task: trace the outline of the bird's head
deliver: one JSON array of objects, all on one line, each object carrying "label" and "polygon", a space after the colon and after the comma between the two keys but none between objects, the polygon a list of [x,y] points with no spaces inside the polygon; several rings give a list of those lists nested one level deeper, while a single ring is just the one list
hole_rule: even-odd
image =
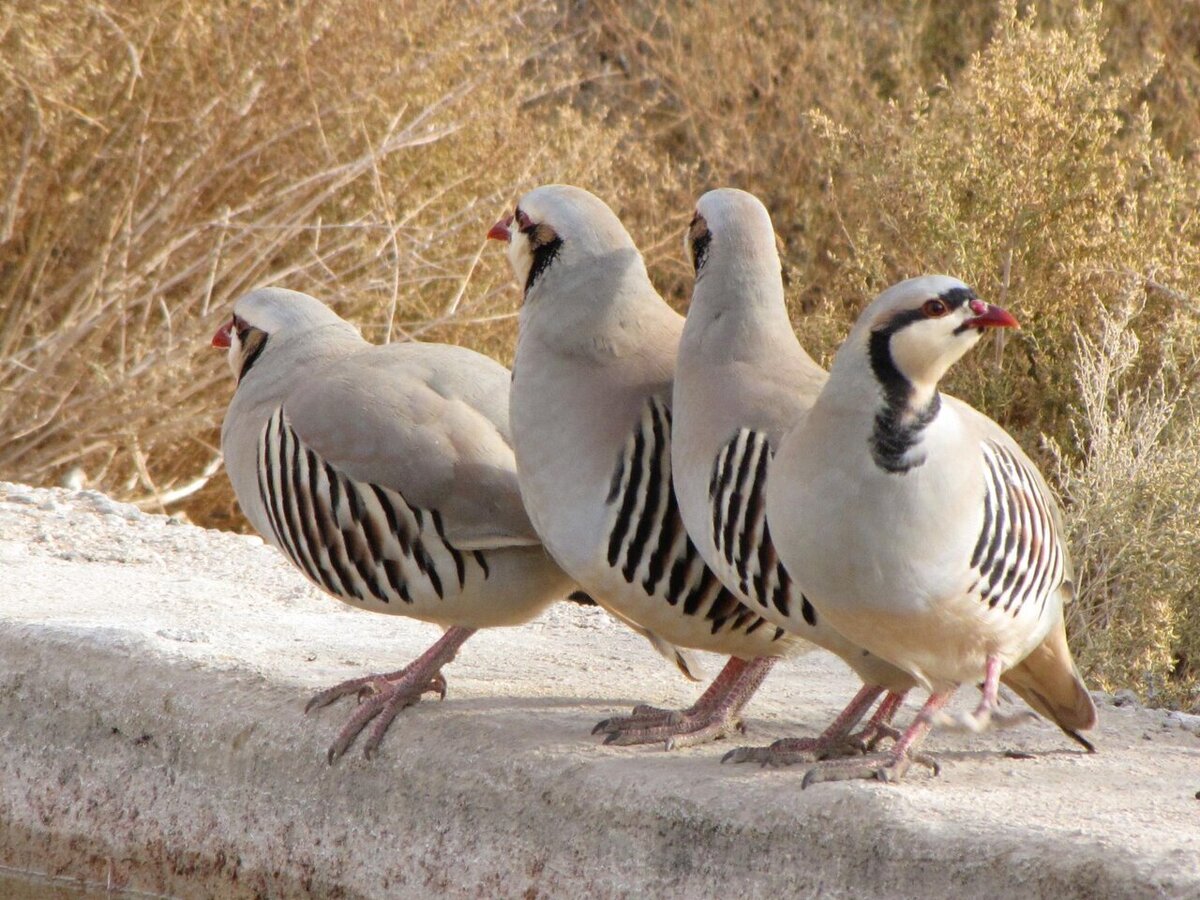
[{"label": "bird's head", "polygon": [[685,252],[692,265],[698,282],[710,268],[740,267],[764,264],[777,274],[780,266],[773,226],[767,209],[754,195],[731,187],[708,191],[699,200],[685,238]]},{"label": "bird's head", "polygon": [[1016,319],[1005,310],[981,300],[970,287],[957,279],[942,275],[927,275],[900,282],[881,293],[861,314],[848,346],[865,346],[875,375],[887,387],[898,379],[921,390],[932,391],[948,369],[970,349],[987,329],[1019,327]]},{"label": "bird's head", "polygon": [[523,286],[525,297],[548,281],[579,271],[580,266],[602,263],[605,258],[617,252],[637,251],[632,239],[616,215],[602,200],[585,190],[567,185],[544,185],[529,192],[520,199],[512,213],[504,216],[488,231],[487,238],[507,242],[507,255],[515,277]]},{"label": "bird's head", "polygon": [[217,330],[212,339],[212,347],[226,350],[229,367],[240,382],[258,360],[271,339],[280,341],[315,328],[331,325],[342,325],[349,329],[353,328],[322,302],[306,294],[279,288],[262,288],[244,295],[235,301],[230,318]]}]

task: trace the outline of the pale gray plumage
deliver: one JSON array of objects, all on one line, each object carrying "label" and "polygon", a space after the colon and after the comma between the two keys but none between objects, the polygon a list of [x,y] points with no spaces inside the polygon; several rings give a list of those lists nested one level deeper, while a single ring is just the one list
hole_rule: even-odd
[{"label": "pale gray plumage", "polygon": [[492,360],[460,347],[412,342],[373,347],[322,302],[298,292],[262,288],[235,302],[232,320],[214,337],[214,345],[227,347],[238,384],[221,429],[225,463],[240,505],[253,526],[319,585],[346,602],[373,611],[403,615],[463,630],[525,622],[571,590],[574,584],[546,554],[525,512],[518,487],[508,422],[508,370]]},{"label": "pale gray plumage", "polygon": [[601,200],[578,188],[550,184],[522,196],[514,216],[496,226],[491,236],[509,237],[509,259],[524,291],[511,404],[518,472],[530,516],[551,554],[598,602],[676,644],[751,659],[787,655],[807,646],[765,621],[726,590],[697,553],[680,521],[671,484],[672,380],[683,319],[661,299],[649,281],[641,255],[617,217]]},{"label": "pale gray plumage", "polygon": [[[940,378],[978,339],[983,328],[1016,324],[1006,312],[982,303],[964,283],[945,276],[927,276],[893,285],[865,310],[835,358],[830,377],[807,416],[782,440],[768,488],[768,519],[780,553],[819,613],[846,637],[901,668],[933,692],[931,715],[961,683],[985,680],[985,706],[988,680],[999,674],[1031,704],[1085,744],[1075,731],[1092,727],[1096,712],[1067,651],[1061,608],[1074,592],[1073,577],[1056,502],[1034,464],[1002,428],[970,407],[936,391]],[[912,734],[896,745],[902,752],[920,735]]]},{"label": "pale gray plumage", "polygon": [[674,387],[673,471],[681,515],[697,548],[724,583],[750,607],[774,623],[840,656],[867,683],[902,692],[915,684],[909,675],[846,640],[813,610],[777,556],[766,520],[765,500],[774,451],[783,436],[812,405],[828,376],[796,340],[787,312],[775,238],[769,214],[757,197],[729,188],[710,191],[699,199],[687,241],[697,278],[682,335]]},{"label": "pale gray plumage", "polygon": [[[222,427],[222,443],[226,465],[242,508],[257,530],[291,556],[288,542],[268,513],[263,480],[264,460],[279,462],[277,429],[267,431],[273,418],[299,440],[298,451],[288,454],[307,468],[307,454],[314,455],[317,496],[306,478],[297,501],[310,508],[329,499],[330,488],[342,489],[337,524],[342,535],[363,530],[354,523],[360,518],[389,540],[393,558],[405,572],[409,598],[398,604],[385,592],[340,598],[376,611],[403,614],[444,625],[480,627],[523,622],[570,589],[570,582],[547,557],[525,513],[517,485],[507,420],[508,370],[488,358],[459,347],[411,342],[374,347],[318,300],[293,292],[267,288],[247,295],[234,306],[234,315],[266,333],[265,347],[240,381]],[[388,516],[405,521],[415,546],[424,545],[443,596],[417,563],[420,554],[401,550]],[[336,575],[329,547],[308,547],[325,563],[319,568]],[[366,508],[356,517],[349,508],[355,496],[343,494],[352,485]],[[302,541],[307,531],[301,522],[299,528],[282,526]],[[382,558],[377,560],[379,581],[388,584]],[[462,557],[465,574],[460,580],[456,555]],[[374,488],[381,488],[391,508],[386,508]],[[331,486],[326,465],[339,476]]]}]

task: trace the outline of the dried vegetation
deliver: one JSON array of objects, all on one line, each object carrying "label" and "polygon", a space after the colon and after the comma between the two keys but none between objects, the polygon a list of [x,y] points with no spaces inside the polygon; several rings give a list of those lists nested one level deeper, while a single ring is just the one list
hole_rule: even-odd
[{"label": "dried vegetation", "polygon": [[813,352],[827,358],[865,298],[896,278],[936,269],[959,275],[1015,311],[1027,327],[1007,341],[979,349],[955,374],[952,388],[1011,428],[1045,465],[1064,499],[1082,588],[1070,616],[1073,642],[1097,687],[1130,685],[1160,701],[1196,706],[1200,661],[1200,305],[1200,8],[1159,0],[1135,4],[868,2],[749,0],[739,5],[607,0],[561,5],[506,0],[472,6],[432,0],[260,4],[234,0],[139,0],[135,3],[15,0],[0,13],[0,477],[47,484],[81,471],[90,484],[156,508],[164,503],[210,525],[240,526],[226,483],[214,471],[218,424],[231,384],[208,340],[232,298],[260,283],[282,283],[332,300],[378,341],[416,335],[459,341],[506,359],[511,347],[516,299],[498,254],[485,252],[483,232],[512,196],[542,180],[575,180],[611,200],[647,253],[654,279],[681,305],[689,288],[679,240],[697,194],[730,183],[757,192],[775,214],[798,331]]}]

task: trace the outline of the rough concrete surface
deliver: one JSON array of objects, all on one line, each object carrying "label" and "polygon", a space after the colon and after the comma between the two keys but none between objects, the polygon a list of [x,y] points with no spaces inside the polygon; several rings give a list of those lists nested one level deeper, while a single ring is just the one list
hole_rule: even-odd
[{"label": "rough concrete surface", "polygon": [[[449,697],[402,712],[374,761],[353,751],[335,767],[325,764],[324,750],[351,709],[347,701],[307,718],[300,713],[309,695],[347,677],[399,668],[436,638],[438,629],[408,620],[353,611],[311,588],[279,555],[255,538],[205,531],[85,493],[0,485],[0,865],[180,896],[609,896],[1198,897],[1200,889],[1200,718],[1102,701],[1097,755],[1086,756],[1045,723],[989,735],[935,734],[929,744],[945,767],[939,779],[915,770],[904,784],[838,783],[799,789],[804,769],[772,770],[718,764],[730,742],[670,753],[654,748],[607,748],[588,733],[595,721],[640,702],[686,705],[697,693],[638,638],[595,610],[561,603],[535,624],[478,634],[448,669]],[[839,662],[816,653],[779,666],[748,710],[746,743],[817,732],[857,688]],[[1005,758],[1008,749],[1035,752],[1036,759]]]}]

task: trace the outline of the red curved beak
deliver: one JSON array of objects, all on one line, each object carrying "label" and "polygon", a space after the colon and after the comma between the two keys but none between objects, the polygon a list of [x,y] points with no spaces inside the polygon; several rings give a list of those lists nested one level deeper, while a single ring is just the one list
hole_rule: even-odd
[{"label": "red curved beak", "polygon": [[511,237],[510,227],[513,220],[513,214],[508,214],[496,222],[487,233],[487,239],[500,240],[506,242],[510,241]]},{"label": "red curved beak", "polygon": [[231,346],[233,322],[232,318],[220,327],[214,335],[211,343],[214,348],[223,349],[227,349]]},{"label": "red curved beak", "polygon": [[980,329],[989,328],[1020,328],[1019,323],[1016,318],[1003,308],[986,303],[978,299],[972,299],[970,303],[970,308],[976,315],[963,323],[963,327]]}]

